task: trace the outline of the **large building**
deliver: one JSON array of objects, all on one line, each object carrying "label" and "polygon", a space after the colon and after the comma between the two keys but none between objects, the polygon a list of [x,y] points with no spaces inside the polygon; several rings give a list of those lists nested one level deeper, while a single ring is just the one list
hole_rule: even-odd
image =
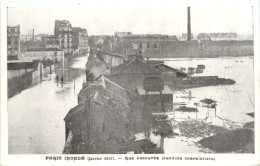
[{"label": "large building", "polygon": [[197,35],[197,39],[202,40],[210,40],[208,39],[215,40],[232,40],[237,39],[237,33],[200,33]]},{"label": "large building", "polygon": [[20,35],[20,41],[23,42],[32,41],[33,37],[32,35]]},{"label": "large building", "polygon": [[72,53],[72,27],[69,21],[67,20],[55,20],[55,26],[54,35],[59,44],[60,49],[64,50],[64,52],[65,54]]},{"label": "large building", "polygon": [[28,58],[26,59],[35,60],[39,60],[46,59],[62,61],[64,57],[64,51],[58,48],[28,48],[24,53],[24,57]]},{"label": "large building", "polygon": [[16,25],[18,26],[8,26],[7,29],[7,60],[17,60],[20,53],[20,25]]},{"label": "large building", "polygon": [[88,48],[88,36],[87,31],[88,30],[77,27],[73,27],[72,30],[72,46],[73,50],[77,50],[78,55],[79,54],[83,54],[87,52]]}]

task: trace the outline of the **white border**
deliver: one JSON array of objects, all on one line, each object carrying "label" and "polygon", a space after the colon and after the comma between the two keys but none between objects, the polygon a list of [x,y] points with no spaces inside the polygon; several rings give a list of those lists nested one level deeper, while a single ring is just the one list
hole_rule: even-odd
[{"label": "white border", "polygon": [[[108,1],[96,0],[90,1],[76,1],[72,2],[66,1],[43,1],[39,2],[31,1],[9,2],[5,1],[1,3],[1,43],[1,55],[0,59],[1,65],[1,78],[0,90],[1,94],[0,98],[1,106],[1,152],[0,165],[8,165],[12,166],[19,165],[35,165],[64,165],[110,165],[158,165],[208,165],[233,165],[237,166],[242,165],[260,165],[259,152],[260,147],[259,140],[260,140],[259,133],[259,91],[260,93],[259,84],[260,80],[259,71],[259,61],[260,63],[259,54],[259,1],[257,0],[252,1],[242,0],[230,0],[226,1],[220,0],[209,1],[207,0],[193,1],[187,1],[155,0],[149,1],[142,0],[126,1],[112,0]],[[212,162],[202,161],[174,161],[170,160],[166,161],[156,161],[150,160],[142,161],[138,160],[131,161],[121,160],[117,160],[116,163],[111,161],[76,161],[49,161],[45,160],[45,155],[8,155],[7,151],[8,149],[7,110],[7,71],[6,73],[7,65],[6,50],[7,12],[7,7],[64,7],[92,5],[99,5],[107,7],[124,5],[135,6],[138,1],[138,6],[156,6],[165,5],[165,3],[178,3],[178,5],[205,6],[210,6],[215,5],[220,6],[224,4],[227,5],[250,5],[254,6],[254,65],[255,105],[255,132],[256,130],[255,139],[255,154],[197,154],[189,154],[155,155],[158,156],[194,156],[215,157],[216,161]],[[86,159],[89,156],[105,156],[103,155],[84,155]],[[116,155],[116,158],[120,156],[123,158],[127,155]],[[54,155],[51,156],[65,156],[63,155]],[[83,155],[75,155],[79,157]],[[107,156],[114,156],[112,155],[104,155]],[[147,156],[154,156],[152,155],[144,155]]]}]

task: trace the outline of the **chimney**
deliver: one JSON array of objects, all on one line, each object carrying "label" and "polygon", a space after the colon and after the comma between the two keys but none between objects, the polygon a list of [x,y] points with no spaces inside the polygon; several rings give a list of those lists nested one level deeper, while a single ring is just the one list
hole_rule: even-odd
[{"label": "chimney", "polygon": [[190,14],[190,8],[188,5],[188,14],[187,12],[188,16],[188,20],[186,21],[188,21],[187,34],[187,41],[190,41],[191,39],[191,27]]},{"label": "chimney", "polygon": [[34,29],[32,29],[32,41],[34,41]]}]

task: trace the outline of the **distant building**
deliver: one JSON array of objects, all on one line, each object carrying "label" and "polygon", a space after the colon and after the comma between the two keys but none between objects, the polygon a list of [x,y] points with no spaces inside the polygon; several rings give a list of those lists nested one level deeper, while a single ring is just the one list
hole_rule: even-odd
[{"label": "distant building", "polygon": [[17,60],[20,53],[20,25],[16,25],[18,26],[8,26],[7,29],[7,60]]},{"label": "distant building", "polygon": [[117,37],[129,36],[134,35],[130,32],[116,32],[115,31],[114,36]]},{"label": "distant building", "polygon": [[20,35],[20,40],[21,42],[32,41],[33,37],[32,35]]},{"label": "distant building", "polygon": [[[187,40],[188,38],[188,37],[187,33],[182,33],[181,39],[183,40]],[[191,39],[194,39],[194,37],[192,33],[191,34]]]},{"label": "distant building", "polygon": [[237,33],[200,33],[197,35],[197,39],[202,40],[209,40],[207,39],[216,40],[232,40],[237,39]]},{"label": "distant building", "polygon": [[47,37],[48,38],[43,40],[47,40],[43,43],[45,43],[45,48],[59,48],[60,47],[59,43],[56,39],[55,36],[51,35]]},{"label": "distant building", "polygon": [[78,54],[83,54],[87,52],[88,46],[88,36],[87,31],[88,30],[77,27],[73,27],[72,30],[72,46],[73,50],[77,50]]},{"label": "distant building", "polygon": [[55,20],[55,26],[54,35],[59,44],[59,48],[63,50],[65,54],[72,53],[72,27],[69,21],[67,20]]},{"label": "distant building", "polygon": [[[159,53],[161,49],[163,41],[164,42],[169,42],[176,41],[178,40],[176,36],[163,35],[159,34],[142,34],[138,35],[119,36],[115,36],[115,40],[113,41],[112,46],[113,52],[127,55],[128,54],[140,54],[145,55],[149,57],[153,54],[155,53]],[[106,48],[105,46],[102,48],[106,49],[105,51],[109,50],[112,47],[107,46]]]},{"label": "distant building", "polygon": [[58,48],[28,48],[24,53],[24,57],[29,58],[27,59],[36,60],[45,59],[56,60],[61,61],[64,56],[64,51]]},{"label": "distant building", "polygon": [[98,52],[98,53],[106,63],[109,67],[114,67],[119,65],[123,63],[124,57],[119,55],[105,52],[99,51]]},{"label": "distant building", "polygon": [[49,35],[42,35],[41,38],[41,42],[46,43],[48,41]]}]

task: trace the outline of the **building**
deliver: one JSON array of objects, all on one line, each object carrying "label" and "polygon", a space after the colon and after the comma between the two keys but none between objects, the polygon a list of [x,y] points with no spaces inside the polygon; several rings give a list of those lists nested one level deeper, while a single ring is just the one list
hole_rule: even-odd
[{"label": "building", "polygon": [[133,35],[132,32],[116,32],[115,31],[114,36],[117,37],[129,36]]},{"label": "building", "polygon": [[187,77],[187,73],[184,72],[180,70],[169,66],[164,64],[165,63],[153,63],[153,61],[147,61],[146,63],[151,66],[162,72],[165,75],[171,75],[173,77],[178,77],[180,78]]},{"label": "building", "polygon": [[47,37],[46,42],[44,42],[45,44],[45,48],[59,48],[59,46],[60,46],[58,41],[56,40],[55,36],[51,35]]},{"label": "building", "polygon": [[[147,133],[152,125],[153,119],[150,112],[145,111],[141,96],[127,89],[128,87],[116,81],[111,76],[105,75],[107,76],[102,75],[89,85],[82,88],[78,95],[78,105],[70,110],[64,118],[65,124],[65,137],[66,141],[63,153],[68,154],[88,154],[92,153],[97,154],[113,154],[126,153],[129,151],[140,151],[141,148],[146,149],[145,144],[140,144],[140,146],[135,146],[136,142],[131,139],[135,133],[145,132]],[[147,139],[141,139],[144,141]]]},{"label": "building", "polygon": [[17,60],[20,53],[20,25],[16,25],[18,26],[8,26],[7,29],[7,60]]},{"label": "building", "polygon": [[32,35],[20,35],[20,41],[23,42],[32,41],[33,37]]},{"label": "building", "polygon": [[167,43],[178,40],[176,36],[172,36],[157,34],[144,34],[142,35],[133,35],[119,36],[115,36],[115,40],[113,41],[112,46],[102,47],[106,50],[103,51],[110,51],[110,48],[112,48],[112,52],[116,53],[125,54],[127,57],[127,54],[141,54],[149,57],[150,55],[156,53],[157,55],[160,51],[162,46],[165,42]]},{"label": "building", "polygon": [[72,53],[72,27],[69,21],[67,20],[55,20],[55,26],[54,35],[56,39],[59,44],[59,48],[63,50],[65,54],[69,54]]},{"label": "building", "polygon": [[202,40],[207,40],[211,39],[212,40],[232,40],[237,39],[238,36],[237,33],[200,33],[197,35],[197,39]]},{"label": "building", "polygon": [[64,51],[58,48],[27,48],[25,52],[24,53],[24,57],[28,58],[32,60],[36,60],[45,59],[55,60],[62,61],[62,60],[64,56]]},{"label": "building", "polygon": [[56,41],[50,40],[45,43],[45,48],[59,48],[59,43]]},{"label": "building", "polygon": [[123,63],[124,59],[124,57],[119,55],[105,52],[101,51],[98,51],[98,53],[103,59],[109,67],[114,67],[119,65]]},{"label": "building", "polygon": [[83,54],[87,52],[88,50],[88,36],[87,31],[88,30],[77,27],[73,27],[72,30],[72,46],[73,50],[77,50],[78,52],[78,54]]},{"label": "building", "polygon": [[[188,34],[186,33],[182,33],[181,40],[188,40]],[[191,35],[190,38],[190,40],[194,39],[192,32],[190,35]]]}]

